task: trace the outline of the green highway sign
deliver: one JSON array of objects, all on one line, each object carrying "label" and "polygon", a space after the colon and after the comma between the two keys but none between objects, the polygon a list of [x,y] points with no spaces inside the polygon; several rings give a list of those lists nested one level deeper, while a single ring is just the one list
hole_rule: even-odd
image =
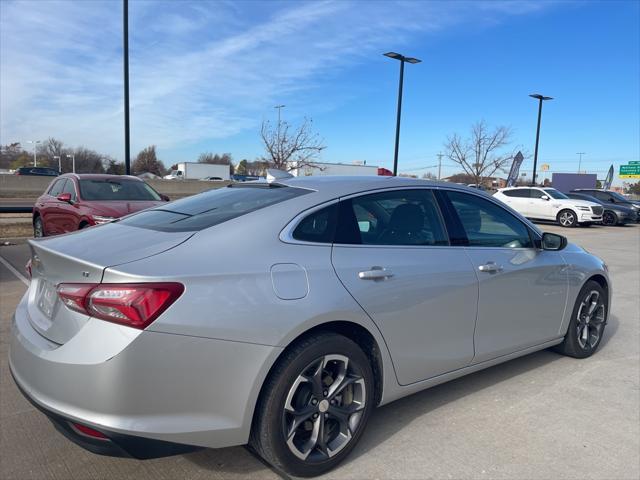
[{"label": "green highway sign", "polygon": [[624,178],[640,178],[640,162],[634,163],[631,162],[627,165],[620,165],[619,170],[619,177]]},{"label": "green highway sign", "polygon": [[640,161],[629,161],[628,164],[633,165],[640,165]]}]

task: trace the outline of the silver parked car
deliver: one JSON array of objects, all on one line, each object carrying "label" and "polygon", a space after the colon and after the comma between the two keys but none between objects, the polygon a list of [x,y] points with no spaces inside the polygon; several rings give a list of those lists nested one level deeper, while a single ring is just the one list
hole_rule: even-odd
[{"label": "silver parked car", "polygon": [[31,283],[15,314],[10,351],[10,367],[19,388],[69,438],[93,452],[146,458],[183,451],[194,446],[221,447],[250,443],[265,460],[288,473],[309,477],[327,471],[347,456],[361,437],[373,408],[429,387],[547,347],[577,358],[589,357],[601,342],[610,306],[611,290],[606,264],[558,234],[545,233],[505,205],[479,191],[458,185],[390,177],[336,177],[322,176],[236,184],[146,210],[105,225],[54,238],[31,240]]}]

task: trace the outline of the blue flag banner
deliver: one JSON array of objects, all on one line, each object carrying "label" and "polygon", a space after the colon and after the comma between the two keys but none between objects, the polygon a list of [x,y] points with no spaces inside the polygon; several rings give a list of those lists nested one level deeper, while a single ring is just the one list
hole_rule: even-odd
[{"label": "blue flag banner", "polygon": [[518,178],[519,172],[520,167],[524,159],[523,155],[520,151],[514,156],[512,165],[509,174],[507,178],[506,186],[511,187],[515,185]]},{"label": "blue flag banner", "polygon": [[605,180],[602,185],[605,190],[609,190],[611,186],[613,178],[614,170],[613,164],[612,164],[605,179]]}]

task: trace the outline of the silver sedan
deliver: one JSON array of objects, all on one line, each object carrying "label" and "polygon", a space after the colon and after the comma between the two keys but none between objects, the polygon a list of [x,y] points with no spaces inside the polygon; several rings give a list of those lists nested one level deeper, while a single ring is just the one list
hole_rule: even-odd
[{"label": "silver sedan", "polygon": [[267,462],[292,475],[310,476],[325,472],[344,459],[359,441],[373,408],[429,387],[547,347],[579,359],[592,355],[601,341],[610,307],[611,287],[605,263],[559,235],[544,233],[510,208],[476,190],[457,185],[389,177],[323,177],[291,178],[279,174],[275,180],[231,185],[131,215],[116,222],[55,238],[31,240],[31,285],[15,312],[10,351],[10,368],[21,391],[70,439],[93,452],[146,458],[180,452],[195,447],[223,447],[250,443]]}]

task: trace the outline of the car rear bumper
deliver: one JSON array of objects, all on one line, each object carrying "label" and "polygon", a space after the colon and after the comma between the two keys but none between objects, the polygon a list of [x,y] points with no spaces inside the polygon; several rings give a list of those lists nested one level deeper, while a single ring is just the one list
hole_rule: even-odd
[{"label": "car rear bumper", "polygon": [[[9,356],[9,365],[16,383],[25,396],[49,417],[64,435],[95,453],[129,455],[145,458],[144,450],[164,452],[176,448],[166,443],[217,448],[247,443],[255,403],[263,380],[271,363],[281,350],[276,347],[187,336],[143,331],[118,353],[105,359],[82,357],[80,348],[73,348],[73,339],[62,346],[50,343],[30,325],[24,298],[14,315]],[[83,438],[68,422],[74,422],[103,433],[109,441]],[[93,339],[97,343],[108,341],[107,337]]]}]

